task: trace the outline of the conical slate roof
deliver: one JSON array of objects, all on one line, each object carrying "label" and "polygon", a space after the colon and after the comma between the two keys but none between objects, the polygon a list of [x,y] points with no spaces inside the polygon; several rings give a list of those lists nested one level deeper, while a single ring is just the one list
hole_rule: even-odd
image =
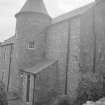
[{"label": "conical slate roof", "polygon": [[34,12],[42,13],[48,15],[48,13],[43,2],[43,0],[27,0],[25,4],[21,10],[20,12],[31,12],[29,11]]}]

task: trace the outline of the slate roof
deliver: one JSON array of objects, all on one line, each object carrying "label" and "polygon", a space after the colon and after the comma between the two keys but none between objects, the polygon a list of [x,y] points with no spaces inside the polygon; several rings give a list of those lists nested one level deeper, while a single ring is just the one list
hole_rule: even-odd
[{"label": "slate roof", "polygon": [[95,2],[91,2],[93,3],[90,3],[82,7],[76,9],[72,11],[66,13],[53,19],[52,22],[52,24],[58,23],[62,21],[66,20],[70,18],[72,18],[76,16],[80,15],[84,13],[94,6],[95,4]]},{"label": "slate roof", "polygon": [[34,66],[34,67],[23,70],[21,71],[32,74],[36,74],[44,70],[50,66],[51,65],[57,62],[56,60],[43,59],[43,60],[39,62],[39,63]]},{"label": "slate roof", "polygon": [[22,9],[21,9],[19,13],[26,12],[33,12],[42,13],[49,16],[49,15],[45,6],[43,0],[27,0],[25,4]]}]

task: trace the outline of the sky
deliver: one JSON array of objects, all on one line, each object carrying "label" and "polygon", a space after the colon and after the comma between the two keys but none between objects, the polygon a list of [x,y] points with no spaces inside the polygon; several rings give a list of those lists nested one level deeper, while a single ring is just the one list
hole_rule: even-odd
[{"label": "sky", "polygon": [[[14,16],[22,7],[26,1],[27,0],[0,0],[0,42],[1,42],[10,37],[14,35],[15,32],[16,20]],[[87,4],[95,1],[93,0],[44,0],[45,5],[48,11],[48,12],[52,18],[56,17],[70,11],[72,11],[72,10]]]}]

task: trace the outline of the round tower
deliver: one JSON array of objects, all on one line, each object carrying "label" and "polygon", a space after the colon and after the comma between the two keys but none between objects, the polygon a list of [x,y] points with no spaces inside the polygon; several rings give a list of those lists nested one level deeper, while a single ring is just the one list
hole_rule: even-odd
[{"label": "round tower", "polygon": [[22,69],[29,68],[33,66],[45,57],[45,53],[46,37],[45,31],[46,33],[46,28],[50,25],[51,21],[51,19],[47,12],[43,2],[43,0],[27,0],[25,4],[21,10],[17,15],[16,13],[16,21],[17,19],[16,28],[16,35],[17,39],[16,43],[17,57],[18,69]]}]

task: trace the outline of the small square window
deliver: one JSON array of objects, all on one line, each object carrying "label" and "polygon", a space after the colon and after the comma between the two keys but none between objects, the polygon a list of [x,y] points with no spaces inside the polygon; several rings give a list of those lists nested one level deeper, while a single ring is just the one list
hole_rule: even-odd
[{"label": "small square window", "polygon": [[34,49],[35,45],[34,41],[30,41],[28,44],[28,49]]}]

